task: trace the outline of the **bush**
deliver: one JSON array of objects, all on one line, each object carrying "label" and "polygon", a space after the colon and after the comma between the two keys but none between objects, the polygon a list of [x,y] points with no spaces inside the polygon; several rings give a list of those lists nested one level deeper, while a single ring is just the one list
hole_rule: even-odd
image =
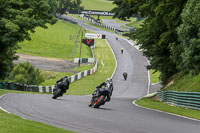
[{"label": "bush", "polygon": [[26,84],[29,85],[39,85],[42,81],[43,83],[44,79],[42,75],[41,76],[40,71],[37,67],[36,70],[33,65],[28,62],[23,62],[25,63],[20,63],[16,65],[15,66],[11,73],[9,77],[9,80],[13,82]]}]

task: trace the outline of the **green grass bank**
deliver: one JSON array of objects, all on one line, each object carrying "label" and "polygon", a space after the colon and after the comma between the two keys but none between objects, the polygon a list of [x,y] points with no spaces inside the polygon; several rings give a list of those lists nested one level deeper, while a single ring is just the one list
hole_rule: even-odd
[{"label": "green grass bank", "polygon": [[[83,28],[75,24],[70,23],[68,22],[64,22],[59,20],[56,24],[52,25],[48,25],[48,29],[38,28],[35,29],[36,32],[31,34],[31,40],[26,40],[18,44],[21,48],[22,49],[17,50],[17,53],[25,54],[30,55],[34,55],[38,56],[56,58],[69,60],[73,60],[74,57],[79,57],[80,46],[79,48],[81,37],[79,37],[78,44],[76,48],[75,45],[76,38],[80,29],[84,32]],[[88,58],[91,57],[90,49],[86,46],[82,46],[82,57]],[[74,50],[74,55],[73,53]]]}]

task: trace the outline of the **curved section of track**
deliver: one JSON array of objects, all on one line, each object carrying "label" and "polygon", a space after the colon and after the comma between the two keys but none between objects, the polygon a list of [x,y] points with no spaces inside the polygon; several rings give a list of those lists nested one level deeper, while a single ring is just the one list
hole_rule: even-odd
[{"label": "curved section of track", "polygon": [[[9,94],[2,97],[0,101],[0,106],[10,112],[18,115],[27,119],[38,121],[51,125],[83,133],[170,133],[199,133],[200,129],[200,122],[187,119],[163,113],[140,108],[132,104],[132,101],[148,93],[148,82],[146,66],[147,64],[146,59],[133,47],[121,38],[117,41],[113,33],[103,31],[97,28],[89,26],[81,21],[80,20],[79,24],[92,31],[106,35],[107,40],[113,50],[117,60],[117,65],[116,72],[113,77],[114,87],[113,95],[111,101],[98,109],[90,108],[87,106],[91,96],[72,96],[66,95],[56,100],[51,99],[51,95],[27,94]],[[124,71],[128,72],[128,80],[124,82],[122,74]],[[124,54],[119,53],[122,46],[124,49]]]}]

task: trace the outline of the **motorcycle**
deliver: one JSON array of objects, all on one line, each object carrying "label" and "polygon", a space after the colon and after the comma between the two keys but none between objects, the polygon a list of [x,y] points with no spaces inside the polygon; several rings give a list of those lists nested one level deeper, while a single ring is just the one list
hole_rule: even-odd
[{"label": "motorcycle", "polygon": [[61,96],[65,93],[60,87],[62,83],[57,83],[59,84],[55,84],[55,88],[53,90],[53,95],[52,99],[56,99],[56,98]]},{"label": "motorcycle", "polygon": [[125,71],[123,74],[124,80],[127,80],[127,77],[128,75]]},{"label": "motorcycle", "polygon": [[109,101],[108,97],[111,97],[108,95],[112,95],[111,94],[110,90],[102,88],[102,90],[100,87],[99,91],[100,92],[98,92],[93,96],[91,102],[93,103],[89,104],[95,108],[99,108],[102,104],[103,105],[108,101]]}]

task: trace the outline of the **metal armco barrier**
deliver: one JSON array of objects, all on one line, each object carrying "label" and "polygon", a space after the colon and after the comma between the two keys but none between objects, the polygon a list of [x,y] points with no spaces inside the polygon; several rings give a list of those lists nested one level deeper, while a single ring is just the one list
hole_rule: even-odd
[{"label": "metal armco barrier", "polygon": [[167,103],[171,105],[179,106],[188,108],[200,110],[200,92],[186,92],[170,91],[157,91],[157,94],[156,99],[163,102]]}]

